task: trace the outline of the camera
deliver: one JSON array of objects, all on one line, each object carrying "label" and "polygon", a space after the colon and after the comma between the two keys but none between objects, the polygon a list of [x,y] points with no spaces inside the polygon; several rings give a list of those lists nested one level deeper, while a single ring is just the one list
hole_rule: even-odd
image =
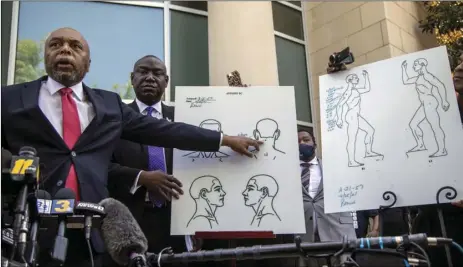
[{"label": "camera", "polygon": [[336,52],[331,55],[330,54],[329,61],[327,71],[327,73],[333,73],[341,71],[346,70],[346,65],[352,64],[355,60],[353,55],[350,51],[350,47],[346,47],[346,48],[339,52]]}]

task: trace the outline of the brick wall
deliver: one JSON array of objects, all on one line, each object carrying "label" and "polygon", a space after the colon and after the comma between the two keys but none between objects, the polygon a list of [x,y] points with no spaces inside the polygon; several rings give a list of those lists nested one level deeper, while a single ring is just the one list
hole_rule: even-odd
[{"label": "brick wall", "polygon": [[[320,128],[319,95],[319,87],[318,76],[325,74],[329,56],[334,52],[337,52],[348,46],[355,57],[355,63],[349,66],[350,67],[366,64],[408,53],[430,48],[437,45],[433,36],[422,34],[417,22],[425,17],[425,11],[418,2],[303,2],[303,7],[306,19],[308,35],[308,46],[310,68],[313,91],[314,119],[318,133],[317,138],[321,138]],[[318,142],[320,147],[322,142]]]}]

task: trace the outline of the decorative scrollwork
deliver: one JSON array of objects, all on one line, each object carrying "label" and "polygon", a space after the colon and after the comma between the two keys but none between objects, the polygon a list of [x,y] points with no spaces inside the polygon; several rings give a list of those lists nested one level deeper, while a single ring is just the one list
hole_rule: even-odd
[{"label": "decorative scrollwork", "polygon": [[382,210],[387,209],[392,207],[396,204],[397,200],[397,197],[395,193],[391,191],[387,191],[383,193],[383,196],[382,196],[385,201],[389,201],[391,198],[392,197],[393,199],[391,204],[387,205],[382,205],[379,207],[381,211]]},{"label": "decorative scrollwork", "polygon": [[448,186],[443,186],[445,187],[441,187],[437,192],[436,197],[436,203],[439,204],[440,204],[440,196],[442,192],[447,191],[445,194],[445,198],[448,200],[452,200],[456,198],[457,196],[457,191],[454,187]]}]

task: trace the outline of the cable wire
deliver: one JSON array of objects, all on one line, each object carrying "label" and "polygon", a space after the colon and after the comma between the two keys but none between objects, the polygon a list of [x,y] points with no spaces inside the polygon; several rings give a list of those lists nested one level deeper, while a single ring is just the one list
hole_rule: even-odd
[{"label": "cable wire", "polygon": [[89,253],[91,265],[91,267],[94,267],[94,262],[92,248],[90,242],[89,238],[88,240],[87,238],[86,241]]},{"label": "cable wire", "polygon": [[452,245],[456,248],[458,248],[456,249],[460,251],[459,252],[463,254],[463,247],[454,241],[452,241]]},{"label": "cable wire", "polygon": [[428,267],[431,267],[431,262],[428,255],[424,249],[420,246],[414,242],[410,242],[410,244],[417,248],[426,259],[426,260]]}]

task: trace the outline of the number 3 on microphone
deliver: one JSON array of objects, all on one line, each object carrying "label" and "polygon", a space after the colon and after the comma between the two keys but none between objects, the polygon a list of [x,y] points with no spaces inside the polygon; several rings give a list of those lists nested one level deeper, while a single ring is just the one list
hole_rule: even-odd
[{"label": "number 3 on microphone", "polygon": [[52,213],[58,214],[67,213],[71,213],[73,212],[74,204],[74,200],[69,200],[69,199],[67,200],[54,200],[52,204]]}]

